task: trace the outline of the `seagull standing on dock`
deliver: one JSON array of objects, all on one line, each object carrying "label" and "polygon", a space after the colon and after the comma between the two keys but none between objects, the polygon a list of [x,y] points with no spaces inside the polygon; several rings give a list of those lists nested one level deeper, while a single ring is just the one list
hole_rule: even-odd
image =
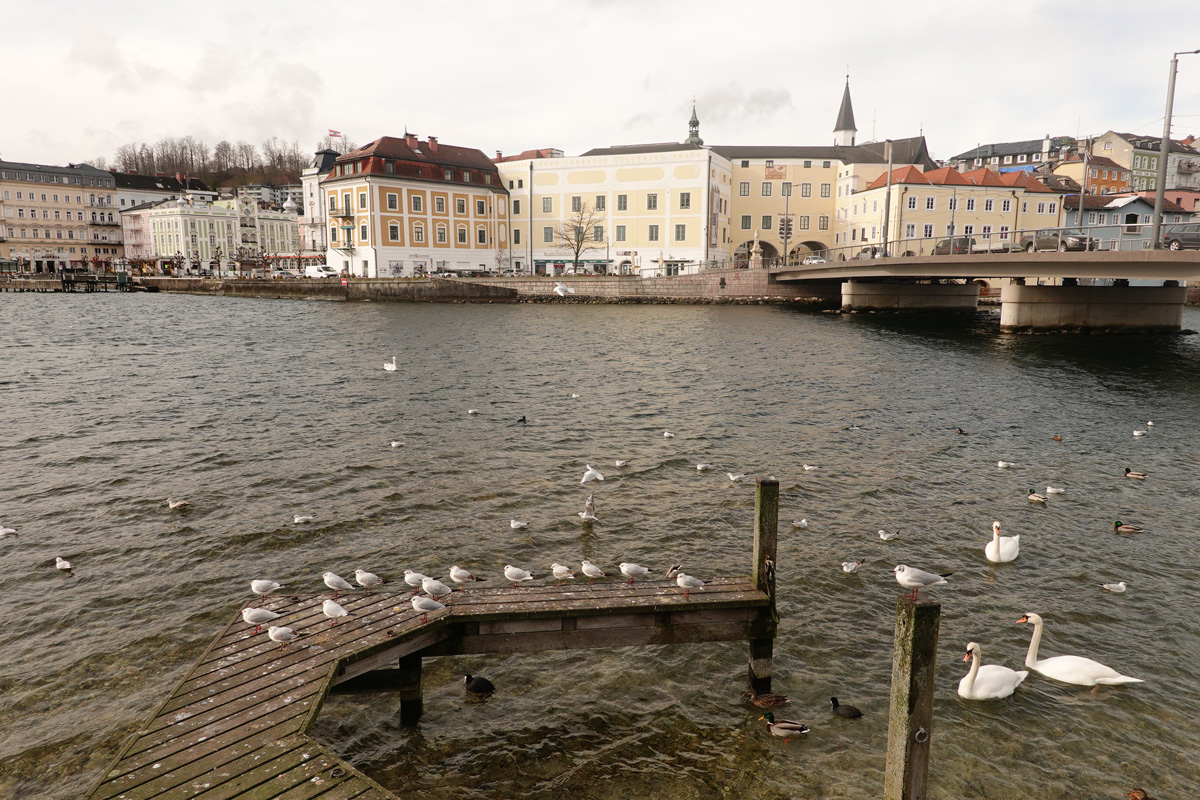
[{"label": "seagull standing on dock", "polygon": [[359,569],[356,569],[355,574],[355,581],[364,588],[366,594],[370,594],[372,588],[386,582],[376,574]]},{"label": "seagull standing on dock", "polygon": [[411,605],[415,611],[422,613],[422,622],[427,622],[429,613],[446,608],[444,604],[432,599],[416,595],[411,598]]},{"label": "seagull standing on dock", "polygon": [[634,563],[626,562],[619,563],[619,568],[622,574],[629,578],[628,584],[632,585],[635,577],[645,577],[654,571]]},{"label": "seagull standing on dock", "polygon": [[255,625],[254,635],[260,632],[262,624],[278,619],[281,615],[267,609],[255,608],[247,608],[242,610],[242,617],[245,623]]},{"label": "seagull standing on dock", "polygon": [[504,574],[507,580],[512,581],[513,588],[516,588],[518,582],[532,580],[531,573],[523,569],[510,565],[506,565],[504,569]]},{"label": "seagull standing on dock", "polygon": [[331,571],[327,571],[321,575],[326,586],[334,590],[334,597],[337,597],[339,591],[352,591],[354,587],[350,583]]},{"label": "seagull standing on dock", "polygon": [[566,566],[559,564],[557,562],[552,564],[552,571],[555,578],[558,582],[560,586],[564,580],[573,579],[575,578],[575,574],[573,570]]},{"label": "seagull standing on dock", "polygon": [[677,573],[676,582],[678,587],[684,589],[684,597],[688,600],[691,590],[704,591],[705,581],[688,575],[681,571]]},{"label": "seagull standing on dock", "polygon": [[406,569],[404,572],[404,580],[407,585],[414,588],[414,595],[418,594],[426,576],[421,573]]},{"label": "seagull standing on dock", "polygon": [[581,563],[581,570],[589,579],[589,586],[594,585],[595,578],[601,578],[606,576],[605,572],[588,560],[584,559]]},{"label": "seagull standing on dock", "polygon": [[282,587],[282,584],[270,580],[259,579],[250,581],[251,591],[260,597],[264,597],[269,594]]},{"label": "seagull standing on dock", "polygon": [[589,464],[588,465],[580,484],[586,484],[595,481],[603,481],[605,476]]},{"label": "seagull standing on dock", "polygon": [[341,605],[332,599],[327,599],[323,602],[322,611],[325,616],[331,620],[331,625],[336,624],[338,618],[350,616],[349,612]]},{"label": "seagull standing on dock", "polygon": [[951,576],[951,572],[938,574],[928,572],[901,564],[896,566],[893,570],[896,580],[901,586],[912,590],[910,599],[916,600],[919,590],[932,586],[947,583],[945,578]]},{"label": "seagull standing on dock", "polygon": [[450,587],[435,578],[427,577],[422,581],[422,589],[425,593],[430,595],[435,600],[443,596],[449,596],[452,592]]},{"label": "seagull standing on dock", "polygon": [[594,492],[590,494],[585,503],[585,508],[583,512],[578,512],[580,517],[586,522],[596,521],[594,498]]},{"label": "seagull standing on dock", "polygon": [[474,581],[480,581],[484,579],[471,574],[471,572],[456,565],[452,565],[449,572],[451,580],[458,584]]},{"label": "seagull standing on dock", "polygon": [[268,630],[268,637],[273,641],[279,642],[281,645],[280,649],[284,649],[287,643],[299,638],[301,635],[290,628],[285,626],[270,626]]}]

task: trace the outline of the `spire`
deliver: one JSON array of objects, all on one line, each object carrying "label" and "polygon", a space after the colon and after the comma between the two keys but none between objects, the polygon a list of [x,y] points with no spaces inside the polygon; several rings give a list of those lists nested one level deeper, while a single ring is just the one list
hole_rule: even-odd
[{"label": "spire", "polygon": [[693,110],[689,124],[689,136],[684,142],[690,144],[703,145],[703,141],[699,135],[699,120],[696,112],[695,99],[693,101]]},{"label": "spire", "polygon": [[847,75],[843,97],[834,130],[835,138],[834,145],[851,146],[855,145],[855,137],[857,130],[855,124],[849,88],[849,76]]}]

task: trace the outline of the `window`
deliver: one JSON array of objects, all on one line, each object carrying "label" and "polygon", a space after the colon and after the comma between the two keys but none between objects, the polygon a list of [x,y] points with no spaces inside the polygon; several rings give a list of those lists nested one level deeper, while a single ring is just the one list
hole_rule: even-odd
[{"label": "window", "polygon": [[621,194],[617,196],[617,211],[623,211],[627,210],[627,195]]},{"label": "window", "polygon": [[1001,208],[1002,213],[1007,213],[1011,212],[1012,204],[1011,200],[1006,199],[1002,201]]},{"label": "window", "polygon": [[582,201],[580,196],[572,196],[571,201],[571,211],[574,213],[578,213],[582,211]]},{"label": "window", "polygon": [[599,225],[595,225],[593,229],[593,242],[604,242],[604,227]]},{"label": "window", "polygon": [[511,179],[508,182],[508,187],[511,191],[514,187],[514,183]]},{"label": "window", "polygon": [[983,225],[981,229],[982,235],[986,238],[990,238],[992,230],[992,225]]},{"label": "window", "polygon": [[810,216],[806,215],[802,215],[798,217],[800,230],[810,230]]},{"label": "window", "polygon": [[477,243],[480,245],[487,245],[487,233],[485,228],[481,227],[477,229]]},{"label": "window", "polygon": [[615,240],[618,242],[622,242],[626,241],[626,226],[622,225],[617,225],[615,228]]},{"label": "window", "polygon": [[1028,157],[1024,154],[1018,154],[1017,159],[1018,163],[1025,163]]},{"label": "window", "polygon": [[411,205],[413,213],[421,213],[423,210],[422,195],[411,195]]},{"label": "window", "polygon": [[595,198],[595,202],[594,207],[596,211],[606,211],[606,197],[603,195],[597,195]]},{"label": "window", "polygon": [[994,211],[994,199],[986,199],[984,202],[984,212],[990,213]]},{"label": "window", "polygon": [[932,196],[926,198],[925,209],[930,211],[935,210],[936,206],[936,198]]},{"label": "window", "polygon": [[394,242],[399,240],[399,225],[396,223],[390,223],[388,228],[389,234],[389,240]]},{"label": "window", "polygon": [[904,235],[906,239],[915,238],[916,232],[915,233],[916,225],[910,223],[905,225],[905,231]]},{"label": "window", "polygon": [[457,227],[456,235],[457,242],[464,245],[468,243],[467,234],[467,228],[462,225]]},{"label": "window", "polygon": [[1046,206],[1046,202],[1039,202],[1037,205],[1037,212],[1035,213],[1041,214],[1045,213]]},{"label": "window", "polygon": [[457,215],[466,215],[466,200],[462,198],[456,198],[455,204],[456,210]]},{"label": "window", "polygon": [[933,238],[933,224],[925,224],[923,227],[923,238]]},{"label": "window", "polygon": [[358,205],[359,209],[367,209],[367,193],[359,193],[358,198],[359,202]]},{"label": "window", "polygon": [[751,215],[747,214],[741,216],[741,229],[746,230],[750,230],[752,225],[752,219]]},{"label": "window", "polygon": [[917,207],[917,197],[913,195],[909,195],[907,199],[907,208],[914,211]]},{"label": "window", "polygon": [[1011,155],[1007,155],[1003,157],[1003,163],[1006,164],[1011,164],[1012,162],[1012,157]]},{"label": "window", "polygon": [[368,237],[367,226],[368,225],[364,224],[360,226],[360,240],[366,242]]},{"label": "window", "polygon": [[552,213],[552,209],[553,205],[551,197],[544,197],[542,203],[543,209],[543,213],[547,214]]},{"label": "window", "polygon": [[1028,203],[1024,201],[1022,201],[1021,206],[1021,213],[1023,214],[1027,213]]},{"label": "window", "polygon": [[948,200],[948,210],[953,211],[957,211],[957,198],[953,196]]},{"label": "window", "polygon": [[490,174],[486,173],[484,175],[484,183],[489,186],[492,182],[492,177]]},{"label": "window", "polygon": [[819,218],[819,230],[825,231],[829,230],[829,217],[826,215],[821,215]]},{"label": "window", "polygon": [[831,167],[831,161],[827,160],[826,160],[822,162],[822,164],[823,168],[827,169]]},{"label": "window", "polygon": [[521,229],[513,229],[513,240],[514,244],[521,244]]},{"label": "window", "polygon": [[447,233],[445,225],[439,224],[436,228],[435,239],[438,244],[445,244],[447,241]]},{"label": "window", "polygon": [[967,198],[966,203],[966,211],[971,212],[975,211],[975,198]]},{"label": "window", "polygon": [[744,168],[748,168],[750,164],[749,160],[742,160],[741,163],[741,167]]},{"label": "window", "polygon": [[739,196],[746,197],[750,195],[750,183],[747,181],[739,182]]},{"label": "window", "polygon": [[686,238],[686,224],[675,224],[674,239],[677,242],[683,242]]},{"label": "window", "polygon": [[964,225],[963,232],[964,235],[972,235],[974,232],[974,225],[970,224],[966,224],[968,225]]},{"label": "window", "polygon": [[329,197],[329,206],[331,210],[336,210],[337,206],[336,196],[331,194]]},{"label": "window", "polygon": [[520,207],[520,203],[521,203],[520,199],[513,199],[512,204],[513,202],[513,214],[518,216],[521,212]]},{"label": "window", "polygon": [[435,213],[444,214],[446,210],[445,197],[435,197],[434,199]]},{"label": "window", "polygon": [[553,228],[549,226],[543,227],[543,241],[546,243],[553,243]]},{"label": "window", "polygon": [[[822,183],[820,190],[820,197],[825,198],[829,198],[831,195],[831,184],[827,183]],[[825,162],[827,168],[829,162]]]},{"label": "window", "polygon": [[690,192],[681,192],[679,195],[679,209],[690,209],[691,207]]},{"label": "window", "polygon": [[999,231],[999,238],[1002,240],[1007,240],[1009,237],[1009,226],[1000,226]]},{"label": "window", "polygon": [[424,229],[422,224],[418,224],[414,226],[413,233],[413,239],[414,243],[424,243]]},{"label": "window", "polygon": [[648,226],[648,240],[654,242],[659,241],[659,225],[653,224]]},{"label": "window", "polygon": [[801,197],[807,198],[812,196],[812,183],[806,182],[801,184]]},{"label": "window", "polygon": [[762,197],[768,197],[772,196],[772,185],[769,181],[765,181],[761,183],[761,188],[760,192]]},{"label": "window", "polygon": [[464,170],[462,174],[463,180],[465,182],[471,182],[471,172]]},{"label": "window", "polygon": [[947,224],[946,226],[945,235],[949,237],[954,235],[955,229],[954,224]]},{"label": "window", "polygon": [[773,219],[771,215],[762,215],[760,228],[765,231],[769,231],[773,229]]},{"label": "window", "polygon": [[448,181],[453,179],[453,174],[452,170],[448,168],[444,168],[443,172],[445,181],[446,180]]},{"label": "window", "polygon": [[476,199],[476,216],[484,216],[486,213],[486,201],[482,199]]},{"label": "window", "polygon": [[398,195],[389,192],[386,197],[386,206],[388,210],[398,210]]},{"label": "window", "polygon": [[646,201],[647,205],[646,206],[647,210],[657,210],[658,206],[656,193],[651,193],[647,195]]},{"label": "window", "polygon": [[1057,213],[1057,204],[1054,202],[1050,202],[1048,209],[1048,213],[1053,214]]},{"label": "window", "polygon": [[338,242],[337,235],[337,228],[335,227],[330,229],[330,242]]}]

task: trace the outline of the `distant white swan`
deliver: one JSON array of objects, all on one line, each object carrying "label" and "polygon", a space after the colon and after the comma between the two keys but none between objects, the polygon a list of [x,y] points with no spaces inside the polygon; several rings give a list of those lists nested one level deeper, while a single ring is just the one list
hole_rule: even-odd
[{"label": "distant white swan", "polygon": [[393,356],[390,362],[384,362],[383,368],[387,371],[397,371],[396,358],[397,357]]},{"label": "distant white swan", "polygon": [[1029,669],[1061,682],[1083,686],[1110,685],[1139,682],[1144,680],[1122,675],[1108,666],[1086,658],[1070,655],[1060,656],[1038,660],[1037,655],[1043,630],[1043,619],[1035,613],[1028,613],[1019,618],[1018,623],[1033,623],[1034,630],[1024,665]]},{"label": "distant white swan", "polygon": [[1000,536],[1000,524],[997,520],[992,523],[993,538],[985,547],[985,555],[988,561],[995,563],[1004,563],[1013,561],[1018,557],[1019,549],[1019,536],[1007,537]]},{"label": "distant white swan", "polygon": [[969,642],[963,661],[971,661],[971,666],[967,675],[962,678],[958,686],[958,694],[965,699],[980,700],[1005,698],[1012,695],[1014,691],[1028,676],[1028,671],[1018,671],[998,665],[982,665],[980,648],[977,643]]}]

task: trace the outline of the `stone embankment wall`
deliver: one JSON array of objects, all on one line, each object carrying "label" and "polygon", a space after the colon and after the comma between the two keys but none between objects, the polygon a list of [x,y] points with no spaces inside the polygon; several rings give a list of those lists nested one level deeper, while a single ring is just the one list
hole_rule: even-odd
[{"label": "stone embankment wall", "polygon": [[414,302],[514,302],[518,293],[512,288],[500,286],[484,286],[453,280],[426,280],[352,279],[344,286],[339,279],[231,280],[204,278],[147,278],[138,279],[137,283],[168,292],[222,296],[297,299],[409,301]]}]

